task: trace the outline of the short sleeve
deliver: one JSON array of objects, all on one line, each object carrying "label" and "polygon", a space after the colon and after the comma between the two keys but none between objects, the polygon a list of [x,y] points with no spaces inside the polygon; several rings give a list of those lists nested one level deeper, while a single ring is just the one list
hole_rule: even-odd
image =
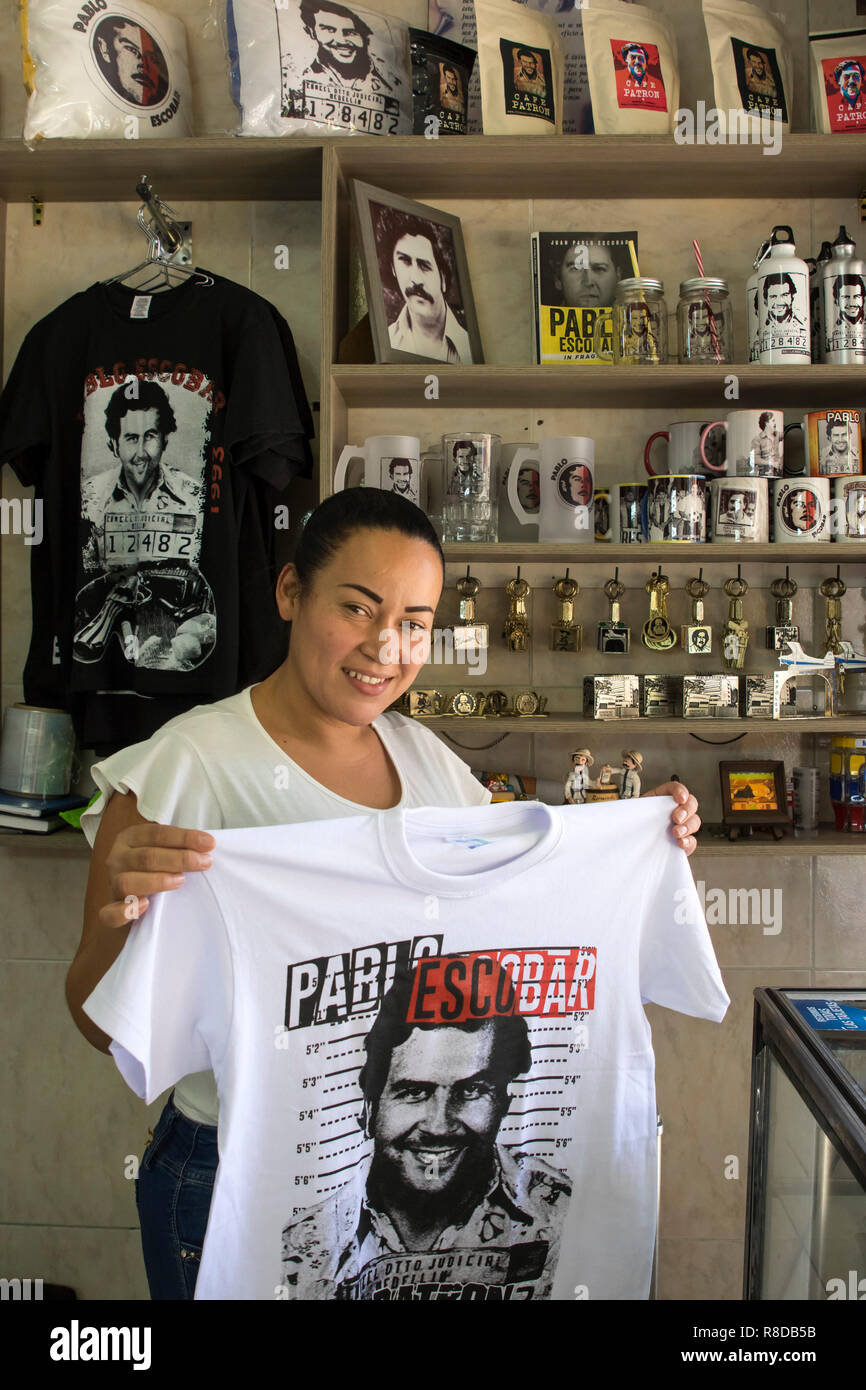
[{"label": "short sleeve", "polygon": [[293,340],[288,326],[265,301],[252,295],[238,329],[238,350],[231,367],[231,379],[225,426],[225,438],[233,463],[246,468],[278,489],[286,486],[293,475],[312,476],[312,456],[307,436],[312,434],[312,418],[298,367]]},{"label": "short sleeve", "polygon": [[50,415],[45,403],[45,353],[41,322],[33,327],[24,339],[0,398],[0,464],[9,462],[23,486],[42,486],[44,461],[51,442]]},{"label": "short sleeve", "polygon": [[666,828],[658,850],[661,862],[655,883],[645,894],[642,911],[640,941],[640,988],[643,999],[694,1017],[722,1021],[730,1001],[724,987],[704,915],[687,857]]},{"label": "short sleeve", "polygon": [[110,1050],[123,1077],[134,1092],[149,1103],[184,1076],[209,1069],[217,1072],[229,1037],[234,993],[231,954],[225,924],[206,870],[188,876],[181,888],[155,896],[145,916],[132,926],[121,953],[82,1005],[85,1013],[113,1040]]},{"label": "short sleeve", "polygon": [[165,727],[147,739],[119,751],[91,767],[91,775],[100,795],[82,814],[81,827],[90,845],[94,843],[103,812],[114,791],[135,793],[139,813],[146,820],[188,828],[210,830],[224,827],[221,807],[199,753],[181,732]]}]

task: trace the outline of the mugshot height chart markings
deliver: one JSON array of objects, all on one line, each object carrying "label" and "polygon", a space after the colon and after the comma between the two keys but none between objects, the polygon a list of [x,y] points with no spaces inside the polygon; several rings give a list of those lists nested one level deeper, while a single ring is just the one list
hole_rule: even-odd
[{"label": "mugshot height chart markings", "polygon": [[459,1300],[642,1299],[648,1295],[655,1225],[656,1119],[653,1051],[642,1000],[651,1000],[707,1020],[721,1020],[728,1004],[687,860],[669,832],[670,799],[661,797],[608,805],[551,807],[535,802],[452,808],[397,808],[341,820],[338,853],[329,821],[217,832],[213,866],[170,894],[158,895],[84,1009],[111,1038],[115,1062],[134,1091],[150,1102],[186,1073],[213,1067],[219,1094],[219,1166],[196,1292],[198,1299]]}]

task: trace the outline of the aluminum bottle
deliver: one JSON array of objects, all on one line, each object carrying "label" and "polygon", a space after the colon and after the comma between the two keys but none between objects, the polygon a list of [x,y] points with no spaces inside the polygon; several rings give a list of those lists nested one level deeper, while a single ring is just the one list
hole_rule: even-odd
[{"label": "aluminum bottle", "polygon": [[772,231],[769,249],[757,267],[759,327],[759,360],[761,364],[811,364],[810,333],[809,273],[806,262],[797,257],[791,227],[777,225]]},{"label": "aluminum bottle", "polygon": [[830,259],[831,246],[829,241],[823,241],[817,258],[806,258],[810,271],[810,315],[811,349],[813,362],[824,362],[823,301],[821,271],[824,263]]},{"label": "aluminum bottle", "polygon": [[831,250],[831,256],[819,270],[823,321],[822,329],[823,361],[835,364],[866,364],[866,323],[864,319],[866,292],[866,263],[856,257],[856,244],[842,226]]}]

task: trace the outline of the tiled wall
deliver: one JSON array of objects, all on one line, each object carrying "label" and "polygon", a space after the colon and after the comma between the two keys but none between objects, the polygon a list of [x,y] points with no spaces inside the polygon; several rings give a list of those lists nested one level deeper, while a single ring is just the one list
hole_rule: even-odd
[{"label": "tiled wall", "polygon": [[[162,1104],[144,1107],[124,1085],[110,1058],[93,1050],[74,1028],[64,1004],[63,977],[78,944],[87,860],[85,845],[54,837],[44,842],[0,841],[4,911],[0,925],[0,1105],[7,1119],[0,1135],[0,1273],[72,1284],[81,1297],[146,1298],[128,1156],[138,1154]],[[650,1006],[664,1129],[659,1293],[664,1299],[740,1297],[745,1203],[752,992],[758,984],[866,985],[863,935],[864,859],[773,855],[755,846],[736,859],[697,853],[691,861],[696,879],[710,889],[763,887],[781,892],[781,915],[768,933],[761,922],[710,923],[732,1006],[722,1026],[697,1021]],[[530,362],[527,239],[532,228],[638,225],[644,267],[665,280],[672,306],[679,279],[691,274],[690,240],[699,237],[709,272],[730,278],[742,345],[741,285],[758,238],[774,221],[792,222],[803,249],[813,247],[842,221],[857,229],[855,202],[660,201],[559,202],[551,188],[551,200],[448,203],[461,216],[487,361]],[[310,400],[318,400],[320,207],[317,203],[187,204],[177,210],[192,219],[195,260],[256,289],[276,303],[293,327]],[[3,345],[7,371],[29,325],[74,291],[140,260],[141,238],[129,204],[46,206],[44,226],[34,229],[28,206],[9,207]],[[383,432],[417,433],[429,445],[439,429],[476,425],[520,441],[555,433],[589,433],[596,440],[599,484],[640,477],[642,441],[651,431],[689,411],[464,411],[434,423],[420,401],[418,411],[351,411],[350,437]],[[485,683],[491,686],[533,685],[550,693],[552,709],[577,709],[575,675],[592,667],[592,655],[573,659],[546,652],[545,632],[553,616],[550,566],[524,570],[536,590],[531,611],[536,650],[524,657],[501,651],[505,567],[481,565],[482,609],[495,645]],[[719,818],[717,759],[728,752],[680,735],[649,733],[639,727],[649,786],[675,773],[698,793],[707,820]],[[29,637],[28,555],[17,537],[2,538],[2,704],[21,699],[20,676]],[[535,773],[552,787],[566,775],[570,738],[513,736],[488,751],[494,732],[467,726],[456,748],[476,769],[486,764]],[[194,34],[200,130],[228,129],[232,120],[217,39],[204,4],[170,0]],[[698,4],[654,2],[676,17],[682,51],[695,57],[684,69],[683,102],[707,93]],[[826,739],[783,732],[771,739],[746,738],[733,750],[826,767]],[[0,43],[0,134],[17,135],[23,109],[13,43]],[[827,567],[803,564],[796,613],[807,639],[821,639],[824,605],[811,594]],[[588,635],[607,607],[600,590],[608,569],[597,564],[580,569],[578,615]],[[760,563],[745,570],[753,587],[747,611],[756,635],[771,613],[767,587],[779,567]],[[861,648],[866,638],[863,575],[850,572],[844,631]],[[642,568],[627,567],[627,617],[636,629],[646,610]],[[632,736],[598,727],[588,741],[612,761]],[[726,602],[717,587],[726,574],[714,570],[709,619],[722,622]],[[380,7],[423,23],[422,0]],[[15,4],[2,0],[0,35],[14,35]],[[775,0],[804,32],[805,4]],[[274,270],[273,247],[291,246],[290,271]],[[686,615],[681,591],[670,603],[674,622]],[[638,647],[634,666],[652,670],[650,655]],[[739,1159],[739,1178],[725,1177],[731,1155]],[[754,670],[772,665],[769,655],[756,650]],[[14,496],[18,484],[5,469],[4,493]],[[671,565],[671,583],[679,590],[686,575]],[[455,616],[451,593],[437,618]],[[714,725],[705,737],[720,742],[725,730]],[[575,900],[579,902],[581,865],[575,864]],[[830,818],[824,787],[821,818]]]}]

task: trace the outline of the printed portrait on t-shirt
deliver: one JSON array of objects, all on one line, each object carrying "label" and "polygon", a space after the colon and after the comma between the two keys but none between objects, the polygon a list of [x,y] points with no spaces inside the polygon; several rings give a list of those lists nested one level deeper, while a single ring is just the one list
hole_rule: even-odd
[{"label": "printed portrait on t-shirt", "polygon": [[214,388],[203,373],[181,367],[138,377],[117,370],[109,376],[101,368],[86,377],[81,465],[80,585],[76,597],[73,654],[75,662],[94,663],[120,650],[128,663],[137,667],[184,672],[196,668],[210,655],[216,641],[216,615],[212,590],[200,569],[205,497],[204,471],[209,440]]},{"label": "printed portrait on t-shirt", "polygon": [[[591,949],[535,953],[527,974],[526,951],[423,956],[398,968],[362,1041],[354,1047],[360,1064],[340,1071],[327,1149],[317,1145],[319,1202],[295,1210],[282,1232],[282,1297],[326,1300],[549,1299],[573,1183],[564,1167],[569,1153],[553,1136],[546,1105],[562,1091],[575,1010],[593,1007],[595,952]],[[298,1008],[310,1005],[310,974],[297,967],[289,972],[288,1020],[298,1025]],[[353,1055],[348,1043],[340,1051],[345,1065]],[[344,979],[344,999],[356,993]],[[323,1090],[317,1104],[331,1103]]]}]

